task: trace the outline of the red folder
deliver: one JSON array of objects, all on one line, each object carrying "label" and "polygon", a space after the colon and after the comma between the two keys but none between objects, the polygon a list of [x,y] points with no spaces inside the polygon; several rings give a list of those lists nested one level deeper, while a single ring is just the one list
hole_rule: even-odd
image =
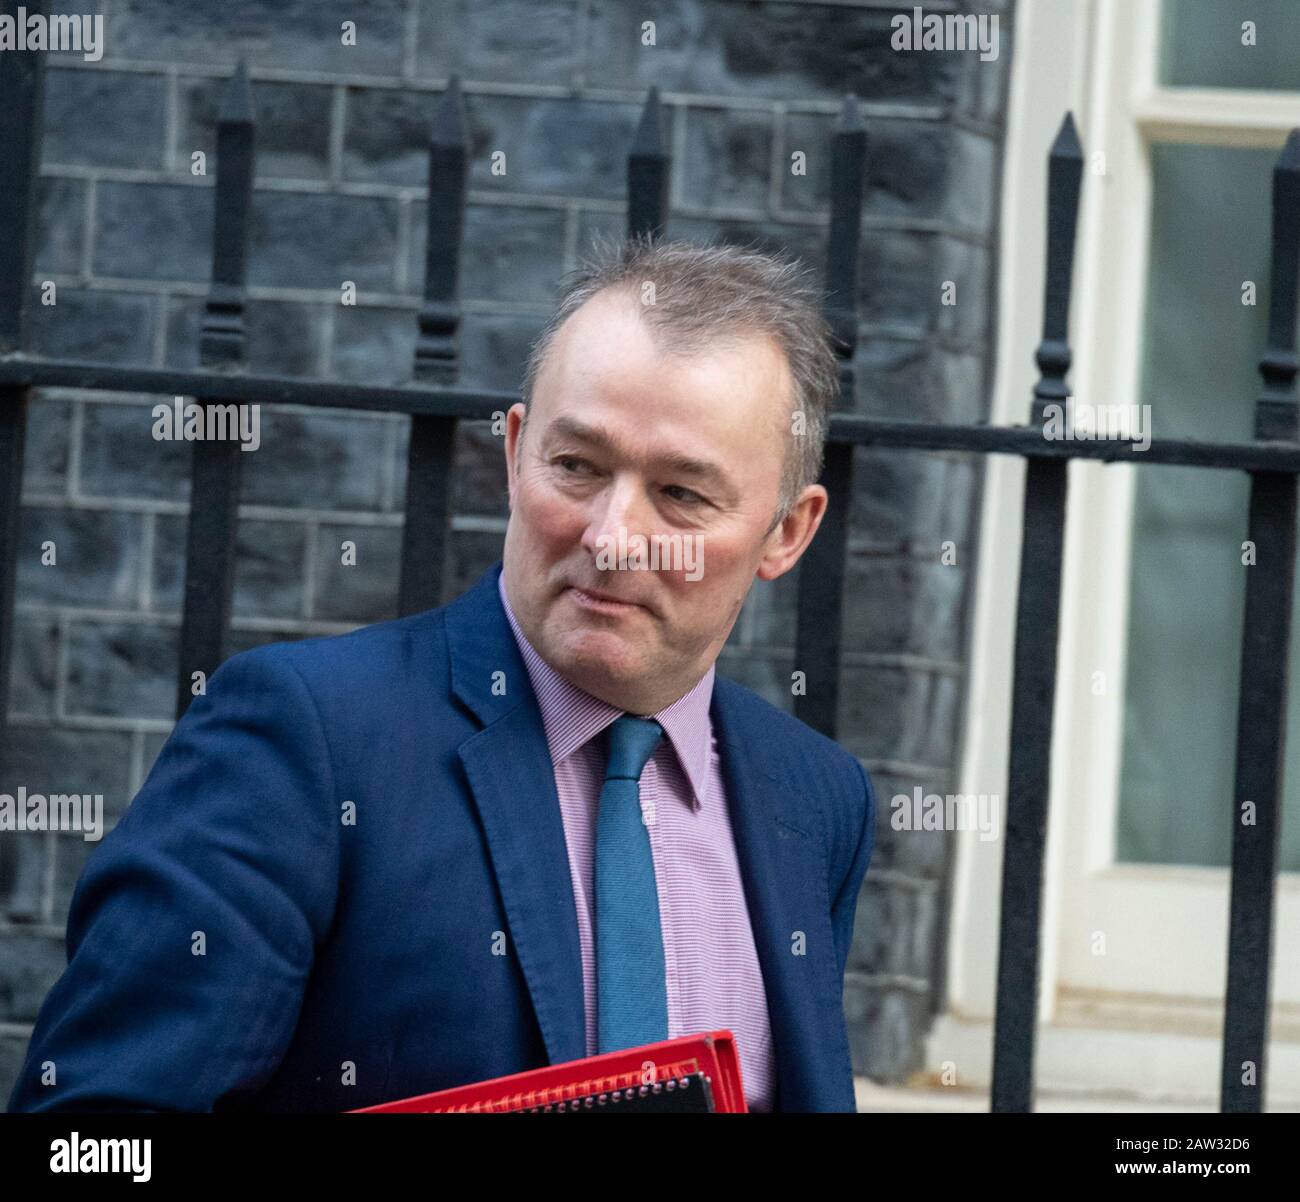
[{"label": "red folder", "polygon": [[621,1103],[688,1089],[691,1082],[704,1083],[703,1095],[712,1099],[711,1110],[730,1113],[747,1112],[734,1036],[730,1030],[716,1030],[603,1054],[351,1111],[355,1113],[501,1113],[525,1111],[618,1110]]}]

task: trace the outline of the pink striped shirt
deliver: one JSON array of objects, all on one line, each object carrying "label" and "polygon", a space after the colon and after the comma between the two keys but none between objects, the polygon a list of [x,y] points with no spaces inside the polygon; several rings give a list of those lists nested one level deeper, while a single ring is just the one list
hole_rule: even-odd
[{"label": "pink striped shirt", "polygon": [[[641,774],[640,793],[656,873],[665,962],[669,1038],[715,1029],[730,1029],[736,1037],[747,1104],[754,1111],[771,1111],[775,1072],[765,991],[748,913],[709,711],[715,670],[713,664],[692,690],[652,716],[666,732]],[[553,767],[569,858],[582,958],[587,1055],[594,1055],[597,1047],[593,875],[596,816],[606,757],[604,731],[623,711],[577,688],[547,664],[524,636],[507,600],[503,572],[498,579],[500,596],[538,700]]]}]

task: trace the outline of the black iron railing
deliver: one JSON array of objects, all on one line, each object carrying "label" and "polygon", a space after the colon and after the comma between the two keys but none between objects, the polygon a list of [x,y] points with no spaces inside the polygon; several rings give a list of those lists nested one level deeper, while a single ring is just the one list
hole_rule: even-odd
[{"label": "black iron railing", "polygon": [[[855,446],[1018,455],[1027,461],[1017,612],[1006,835],[1003,863],[992,1108],[1025,1111],[1032,1107],[1042,888],[1069,460],[1077,458],[1245,471],[1251,478],[1249,530],[1258,558],[1248,577],[1239,705],[1235,798],[1255,802],[1255,825],[1233,821],[1230,936],[1222,1056],[1221,1108],[1262,1110],[1268,1033],[1268,1006],[1296,517],[1297,432],[1295,339],[1300,231],[1300,129],[1292,133],[1275,171],[1270,325],[1253,441],[1240,443],[1155,440],[1142,447],[1132,442],[1049,438],[1045,426],[1048,407],[1068,402],[1068,312],[1083,155],[1068,114],[1050,153],[1044,326],[1030,423],[1022,427],[961,426],[884,420],[852,414],[858,248],[867,138],[854,98],[848,98],[834,137],[825,309],[837,342],[842,396],[831,419],[823,480],[831,499],[818,537],[807,550],[799,577],[796,660],[809,686],[794,702],[798,717],[835,738],[843,592]],[[490,419],[519,399],[514,393],[457,387],[458,281],[468,173],[466,128],[459,87],[452,79],[434,114],[430,151],[427,256],[411,385],[385,388],[252,373],[243,370],[245,253],[252,192],[255,128],[246,72],[241,64],[228,85],[219,122],[212,284],[200,338],[201,369],[181,372],[31,356],[23,351],[41,127],[42,55],[10,51],[0,57],[0,376],[0,737],[3,733],[12,654],[15,575],[25,417],[32,388],[52,386],[190,397],[208,405],[273,403],[404,413],[411,419],[399,609],[405,615],[442,604],[451,509],[452,453],[457,421]],[[191,700],[193,673],[211,674],[224,658],[234,568],[240,457],[235,441],[195,442],[177,695],[178,716]],[[628,235],[663,231],[669,169],[656,90],[651,90],[628,162]],[[1242,1083],[1245,1063],[1257,1066],[1254,1085]]]}]

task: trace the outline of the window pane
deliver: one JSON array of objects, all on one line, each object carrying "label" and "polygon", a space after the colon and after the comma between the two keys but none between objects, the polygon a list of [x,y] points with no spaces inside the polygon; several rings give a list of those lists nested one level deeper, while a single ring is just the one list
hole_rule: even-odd
[{"label": "window pane", "polygon": [[1300,0],[1163,0],[1161,16],[1161,83],[1173,86],[1300,90]]},{"label": "window pane", "polygon": [[[1122,771],[1117,850],[1122,861],[1225,866],[1230,862],[1236,709],[1245,574],[1240,543],[1246,538],[1248,482],[1242,473],[1141,465],[1136,471]],[[1254,404],[1261,382],[1257,367],[1266,334],[1272,167],[1280,151],[1156,144],[1152,149],[1153,205],[1141,399],[1150,405],[1153,437],[1251,438]],[[1300,869],[1300,614],[1294,623],[1281,864],[1285,870]],[[1243,284],[1251,280],[1258,290],[1254,307],[1243,304]]]}]

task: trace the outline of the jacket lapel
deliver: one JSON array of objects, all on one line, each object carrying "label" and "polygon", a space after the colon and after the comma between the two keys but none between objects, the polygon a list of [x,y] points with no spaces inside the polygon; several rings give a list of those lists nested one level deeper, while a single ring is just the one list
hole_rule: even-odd
[{"label": "jacket lapel", "polygon": [[817,824],[818,803],[809,791],[808,772],[796,773],[747,693],[731,681],[716,675],[711,710],[747,904],[765,986],[777,1073],[776,1110],[787,1111],[853,1110],[852,1073],[826,881],[826,859]]},{"label": "jacket lapel", "polygon": [[453,692],[484,726],[458,749],[482,823],[509,927],[512,945],[526,980],[550,1062],[554,1064],[585,1056],[585,1015],[579,935],[561,812],[545,732],[528,673],[500,602],[497,581],[501,568],[498,562],[471,590],[446,607],[446,622]]}]

